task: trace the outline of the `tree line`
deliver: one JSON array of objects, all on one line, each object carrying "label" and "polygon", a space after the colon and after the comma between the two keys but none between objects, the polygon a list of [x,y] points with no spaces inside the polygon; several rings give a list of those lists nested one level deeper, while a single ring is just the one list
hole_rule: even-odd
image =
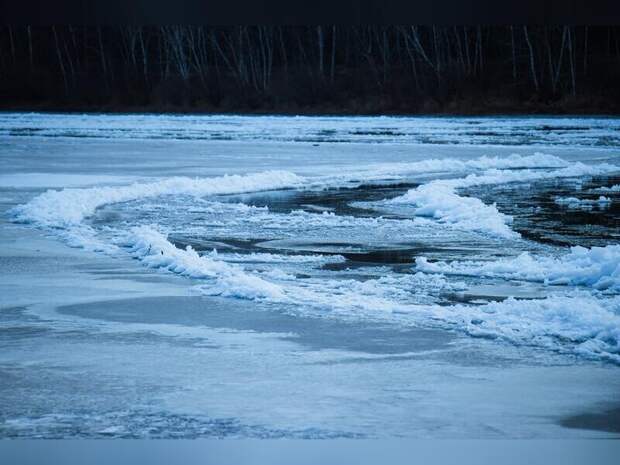
[{"label": "tree line", "polygon": [[5,107],[94,108],[120,109],[143,108],[172,108],[213,111],[327,111],[360,113],[458,111],[520,108],[568,110],[582,106],[587,110],[617,111],[620,100],[620,31],[618,27],[558,26],[317,26],[238,26],[232,27],[160,26],[85,27],[81,26],[19,27],[0,27],[0,96]]}]

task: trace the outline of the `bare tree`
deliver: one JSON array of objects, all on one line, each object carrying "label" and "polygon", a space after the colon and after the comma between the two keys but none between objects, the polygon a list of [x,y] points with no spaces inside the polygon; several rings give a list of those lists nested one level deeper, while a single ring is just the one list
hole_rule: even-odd
[{"label": "bare tree", "polygon": [[57,33],[55,26],[52,26],[52,31],[54,36],[55,44],[55,48],[58,60],[62,75],[65,89],[65,91],[68,95],[69,88],[68,85],[67,76],[63,60]]},{"label": "bare tree", "polygon": [[535,65],[533,48],[529,36],[527,26],[523,26],[524,33],[526,42],[529,50],[530,62],[530,67],[535,88],[538,93],[539,88],[538,81],[536,74],[536,69]]}]

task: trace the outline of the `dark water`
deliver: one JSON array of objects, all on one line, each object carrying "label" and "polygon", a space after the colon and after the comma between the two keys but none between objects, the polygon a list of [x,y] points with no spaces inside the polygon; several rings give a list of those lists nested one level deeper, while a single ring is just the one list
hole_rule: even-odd
[{"label": "dark water", "polygon": [[[596,246],[603,246],[620,241],[620,192],[597,192],[597,188],[620,184],[620,177],[597,177],[577,182],[562,180],[539,181],[531,184],[516,184],[508,186],[500,186],[471,188],[466,190],[467,194],[480,198],[486,203],[496,202],[499,210],[515,217],[513,228],[527,238],[539,242],[562,246],[582,245],[587,247]],[[594,201],[601,196],[605,196],[612,202],[602,207],[594,203],[590,209],[574,208],[555,203],[555,197],[572,197]]]}]

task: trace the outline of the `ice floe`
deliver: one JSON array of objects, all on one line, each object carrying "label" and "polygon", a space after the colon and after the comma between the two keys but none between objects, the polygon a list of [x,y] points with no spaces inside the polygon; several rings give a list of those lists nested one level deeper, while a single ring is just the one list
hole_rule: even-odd
[{"label": "ice floe", "polygon": [[608,299],[601,299],[582,293],[568,296],[551,296],[544,299],[519,299],[509,298],[503,301],[476,306],[459,305],[451,307],[434,307],[433,316],[451,324],[473,336],[504,339],[517,344],[537,346],[561,352],[570,352],[596,359],[602,359],[620,363],[620,297],[616,296]]},{"label": "ice floe", "polygon": [[563,285],[575,285],[591,287],[599,290],[620,291],[620,245],[607,245],[609,246],[587,248],[579,246],[572,247],[567,254],[557,257],[532,256],[529,252],[525,252],[514,258],[509,258],[486,262],[479,261],[443,262],[431,262],[425,257],[417,257],[416,262],[416,269],[426,272],[437,273],[476,276],[498,277]]},{"label": "ice floe", "polygon": [[486,232],[509,238],[519,237],[509,226],[512,222],[512,217],[502,213],[498,210],[495,204],[487,205],[477,198],[464,196],[457,193],[458,189],[476,186],[505,184],[517,182],[525,182],[557,178],[564,178],[600,175],[618,171],[618,166],[605,163],[594,165],[588,165],[578,162],[565,167],[554,170],[510,170],[490,169],[480,174],[471,174],[463,178],[435,180],[410,190],[403,195],[386,201],[387,204],[411,204],[417,207],[415,214],[419,216],[432,217],[441,223],[468,230]]},{"label": "ice floe", "polygon": [[597,199],[581,199],[574,197],[556,197],[553,202],[563,207],[570,209],[576,209],[589,211],[594,209],[595,207],[599,209],[605,209],[609,207],[612,201],[609,197],[601,196]]}]

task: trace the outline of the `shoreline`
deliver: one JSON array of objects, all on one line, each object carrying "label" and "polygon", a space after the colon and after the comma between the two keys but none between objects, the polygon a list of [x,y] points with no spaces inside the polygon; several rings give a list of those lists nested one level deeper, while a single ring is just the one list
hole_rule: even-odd
[{"label": "shoreline", "polygon": [[500,105],[487,105],[473,106],[466,102],[437,106],[421,105],[416,108],[407,109],[374,107],[358,108],[335,105],[316,105],[312,106],[278,105],[255,108],[244,106],[227,107],[208,105],[170,105],[166,104],[128,105],[105,104],[97,105],[81,105],[44,102],[45,103],[4,104],[0,106],[0,112],[78,113],[125,114],[181,114],[226,115],[275,116],[329,116],[374,117],[381,116],[404,117],[494,117],[509,116],[564,117],[569,116],[592,117],[620,117],[620,106],[613,104],[603,109],[598,105],[562,105],[531,103]]}]

